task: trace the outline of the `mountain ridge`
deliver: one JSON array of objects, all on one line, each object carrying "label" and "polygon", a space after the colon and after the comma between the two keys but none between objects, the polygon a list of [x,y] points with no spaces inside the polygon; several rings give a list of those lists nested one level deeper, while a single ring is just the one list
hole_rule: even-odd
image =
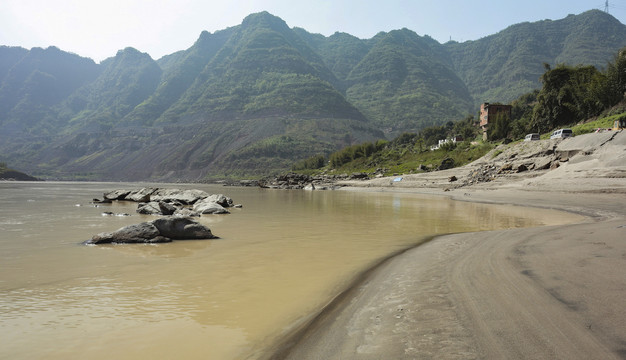
[{"label": "mountain ridge", "polygon": [[[211,33],[203,31],[191,47],[157,59],[130,47],[99,63],[55,48],[29,50],[0,46],[0,161],[25,164],[21,167],[39,177],[120,180],[182,180],[197,181],[210,177],[258,176],[286,169],[293,161],[319,153],[327,154],[341,147],[457,120],[475,112],[479,102],[507,102],[537,87],[544,65],[567,59],[602,67],[626,42],[626,27],[610,15],[594,10],[562,19],[516,24],[482,39],[462,43],[450,42],[443,44],[405,28],[379,33],[370,39],[360,39],[342,32],[327,37],[295,27],[291,29],[283,20],[265,11],[247,16],[241,24]],[[69,63],[83,76],[66,73]],[[32,58],[42,59],[38,66]],[[56,56],[40,57],[47,52]]]}]

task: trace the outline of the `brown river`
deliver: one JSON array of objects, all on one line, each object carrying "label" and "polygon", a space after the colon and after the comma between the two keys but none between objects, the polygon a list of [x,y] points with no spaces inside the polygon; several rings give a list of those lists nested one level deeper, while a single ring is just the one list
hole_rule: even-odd
[{"label": "brown river", "polygon": [[[291,331],[308,320],[355,280],[357,276],[391,254],[415,245],[436,234],[543,225],[565,222],[567,214],[510,206],[482,205],[414,194],[370,193],[347,191],[289,191],[198,185],[128,184],[114,183],[0,182],[0,359],[254,359]],[[227,215],[204,215],[199,221],[208,226],[221,239],[150,245],[83,246],[79,243],[98,233],[149,220],[155,217],[135,213],[136,203],[122,202],[96,207],[90,203],[92,198],[102,198],[103,192],[121,188],[139,188],[145,185],[200,189],[212,193],[223,193],[244,206]],[[102,215],[106,211],[132,214],[126,217]]]}]

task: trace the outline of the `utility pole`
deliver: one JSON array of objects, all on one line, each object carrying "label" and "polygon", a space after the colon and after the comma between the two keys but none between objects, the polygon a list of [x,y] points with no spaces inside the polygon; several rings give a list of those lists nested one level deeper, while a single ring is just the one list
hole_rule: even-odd
[{"label": "utility pole", "polygon": [[604,10],[608,15],[609,11],[609,1],[607,0],[605,2],[605,8]]}]

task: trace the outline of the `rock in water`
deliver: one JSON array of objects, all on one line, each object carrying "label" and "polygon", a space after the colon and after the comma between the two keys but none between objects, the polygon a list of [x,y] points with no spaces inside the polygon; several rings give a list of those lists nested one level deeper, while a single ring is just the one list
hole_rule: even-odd
[{"label": "rock in water", "polygon": [[158,204],[161,211],[161,214],[166,215],[172,215],[177,209],[178,208],[174,205],[170,203],[164,202],[159,202]]},{"label": "rock in water", "polygon": [[152,243],[171,242],[171,239],[161,236],[159,230],[151,223],[146,222],[127,226],[110,233],[101,233],[93,236],[91,240],[86,241],[85,244],[97,244],[120,243]]},{"label": "rock in water", "polygon": [[207,198],[200,201],[194,204],[193,211],[202,214],[228,214],[231,213],[221,205],[213,201],[211,201]]},{"label": "rock in water", "polygon": [[161,209],[158,202],[150,202],[146,203],[139,203],[136,212],[140,214],[151,215],[161,215]]},{"label": "rock in water", "polygon": [[178,240],[189,239],[213,239],[218,237],[213,235],[209,228],[188,218],[169,216],[148,222],[126,226],[110,233],[106,232],[95,235],[91,239],[84,242],[84,244],[91,245],[115,243],[159,243],[170,242],[174,239]]},{"label": "rock in water", "polygon": [[175,216],[182,217],[200,217],[201,215],[200,213],[196,212],[191,209],[185,208],[180,208],[175,211],[173,215]]},{"label": "rock in water", "polygon": [[108,200],[110,201],[115,200],[123,200],[132,191],[128,190],[119,189],[106,193],[104,193],[103,196],[105,201]]},{"label": "rock in water", "polygon": [[157,202],[156,201],[152,201],[147,203],[139,203],[136,212],[140,214],[149,215],[172,215],[178,209],[175,205],[161,201]]},{"label": "rock in water", "polygon": [[158,189],[154,188],[144,188],[135,191],[131,191],[125,198],[125,200],[128,200],[136,202],[150,202],[151,198],[149,197]]},{"label": "rock in water", "polygon": [[232,207],[233,205],[233,200],[230,198],[222,194],[213,194],[206,198],[201,200],[202,201],[207,202],[211,202],[216,203],[220,205],[225,208]]},{"label": "rock in water", "polygon": [[160,189],[151,194],[150,199],[152,201],[179,202],[183,204],[193,204],[199,200],[209,197],[209,194],[204,191],[194,189],[190,190],[174,189]]},{"label": "rock in water", "polygon": [[187,239],[211,239],[215,237],[209,228],[188,218],[173,216],[168,216],[152,221],[152,223],[159,231],[161,235],[169,238],[178,240]]}]

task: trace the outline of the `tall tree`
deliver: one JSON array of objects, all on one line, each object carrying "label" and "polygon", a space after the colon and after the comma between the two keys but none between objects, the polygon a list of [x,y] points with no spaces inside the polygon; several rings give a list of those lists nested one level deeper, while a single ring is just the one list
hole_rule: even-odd
[{"label": "tall tree", "polygon": [[594,93],[603,76],[594,66],[581,66],[573,67],[561,64],[544,73],[541,78],[543,86],[537,97],[537,104],[534,109],[530,128],[538,132],[546,132],[556,127],[572,123],[598,114],[604,108]]}]

